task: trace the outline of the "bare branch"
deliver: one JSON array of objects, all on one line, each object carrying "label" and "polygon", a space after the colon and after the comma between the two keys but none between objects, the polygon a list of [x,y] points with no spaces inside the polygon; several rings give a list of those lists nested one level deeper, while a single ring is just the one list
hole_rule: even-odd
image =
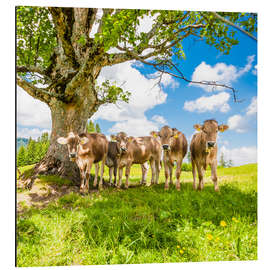
[{"label": "bare branch", "polygon": [[214,16],[222,21],[227,24],[237,29],[251,38],[256,41],[257,41],[257,38],[250,33],[244,30],[244,29],[230,21],[220,15],[216,12],[211,12]]}]

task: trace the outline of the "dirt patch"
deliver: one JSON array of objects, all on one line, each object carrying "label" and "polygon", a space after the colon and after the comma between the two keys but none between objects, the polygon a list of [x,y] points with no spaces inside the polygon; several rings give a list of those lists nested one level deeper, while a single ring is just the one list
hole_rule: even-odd
[{"label": "dirt patch", "polygon": [[19,214],[23,212],[28,208],[33,206],[35,207],[42,208],[46,206],[51,202],[69,193],[74,192],[79,192],[79,188],[76,186],[64,185],[60,186],[55,184],[49,184],[45,183],[39,179],[36,179],[34,184],[31,189],[30,191],[26,189],[19,192],[17,192],[17,211]]}]

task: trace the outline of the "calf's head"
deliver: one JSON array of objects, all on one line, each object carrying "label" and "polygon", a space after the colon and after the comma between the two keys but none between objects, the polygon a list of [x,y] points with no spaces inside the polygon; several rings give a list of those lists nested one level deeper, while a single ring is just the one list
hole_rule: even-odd
[{"label": "calf's head", "polygon": [[216,143],[218,131],[222,132],[226,131],[229,127],[228,125],[218,125],[217,121],[212,119],[210,120],[206,120],[203,125],[197,124],[194,125],[194,127],[197,131],[201,131],[204,134],[206,142],[206,149],[208,149],[212,148],[216,146]]},{"label": "calf's head", "polygon": [[128,151],[127,150],[127,144],[131,139],[133,137],[128,137],[126,133],[124,132],[120,132],[116,135],[111,135],[111,140],[116,142],[119,149],[120,149],[120,153]]},{"label": "calf's head", "polygon": [[67,145],[68,149],[69,157],[71,161],[75,161],[76,157],[77,158],[79,147],[79,145],[83,145],[87,143],[89,140],[85,135],[85,134],[76,135],[72,132],[70,132],[67,137],[59,137],[57,140],[58,143],[63,145]]},{"label": "calf's head", "polygon": [[165,126],[158,132],[153,131],[149,134],[152,136],[158,138],[159,136],[161,144],[164,151],[170,151],[172,143],[173,143],[173,139],[178,137],[179,133],[179,131],[178,130],[174,128],[170,128],[169,126]]}]

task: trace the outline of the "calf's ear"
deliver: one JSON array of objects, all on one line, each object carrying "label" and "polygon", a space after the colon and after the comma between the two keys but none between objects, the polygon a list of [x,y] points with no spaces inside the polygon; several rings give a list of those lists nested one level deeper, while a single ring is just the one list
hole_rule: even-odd
[{"label": "calf's ear", "polygon": [[158,132],[154,131],[151,131],[150,134],[151,136],[157,138],[158,136]]},{"label": "calf's ear", "polygon": [[111,141],[116,141],[116,136],[112,134],[110,135]]},{"label": "calf's ear", "polygon": [[84,137],[79,138],[79,143],[82,145],[86,144],[89,140],[88,138],[84,136]]},{"label": "calf's ear", "polygon": [[198,131],[201,131],[202,127],[200,124],[196,124],[193,126],[194,128],[195,129]]},{"label": "calf's ear", "polygon": [[64,145],[68,143],[68,139],[63,137],[59,137],[57,140],[58,143]]},{"label": "calf's ear", "polygon": [[128,142],[130,142],[135,138],[131,136],[129,137],[128,138]]},{"label": "calf's ear", "polygon": [[219,125],[218,128],[219,131],[222,132],[226,131],[229,127],[228,125]]}]

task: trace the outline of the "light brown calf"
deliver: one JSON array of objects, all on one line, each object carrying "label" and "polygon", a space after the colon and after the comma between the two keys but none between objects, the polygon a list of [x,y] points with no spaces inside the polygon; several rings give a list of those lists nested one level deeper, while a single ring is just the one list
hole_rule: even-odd
[{"label": "light brown calf", "polygon": [[152,136],[159,137],[163,150],[163,161],[165,172],[165,190],[169,189],[168,179],[170,176],[170,184],[173,184],[172,176],[174,164],[176,160],[176,189],[180,191],[180,178],[182,162],[187,152],[187,141],[185,135],[181,132],[174,128],[173,129],[168,126],[164,126],[159,132],[152,133],[151,132]]},{"label": "light brown calf", "polygon": [[119,145],[122,152],[121,152],[119,164],[119,176],[118,187],[120,187],[122,183],[122,178],[123,168],[126,167],[125,173],[126,175],[126,180],[125,187],[128,188],[129,184],[129,179],[130,171],[132,164],[141,164],[142,168],[142,179],[141,184],[146,183],[147,163],[148,160],[150,163],[152,173],[151,184],[158,183],[160,167],[159,167],[161,155],[161,146],[159,141],[154,138],[150,136],[140,137],[129,137],[123,132],[119,132],[115,138]]},{"label": "light brown calf", "polygon": [[93,162],[95,165],[95,171],[94,188],[97,184],[99,167],[98,162],[102,161],[101,169],[99,185],[100,190],[102,188],[104,167],[108,150],[108,142],[104,134],[96,133],[84,133],[76,135],[72,132],[70,132],[67,137],[59,137],[57,140],[58,143],[68,146],[68,149],[70,160],[76,162],[79,168],[81,176],[81,180],[80,191],[83,192],[88,191],[89,187],[89,181],[91,169]]},{"label": "light brown calf", "polygon": [[214,186],[215,191],[219,190],[217,178],[217,171],[216,173],[217,165],[217,143],[216,143],[218,131],[223,132],[229,128],[227,125],[218,125],[216,120],[210,119],[212,120],[206,120],[203,125],[195,124],[194,127],[199,133],[194,134],[190,146],[191,158],[193,178],[193,188],[196,189],[196,166],[198,171],[199,181],[198,190],[202,190],[204,185],[203,177],[206,169],[209,164],[211,168],[211,175]]}]

